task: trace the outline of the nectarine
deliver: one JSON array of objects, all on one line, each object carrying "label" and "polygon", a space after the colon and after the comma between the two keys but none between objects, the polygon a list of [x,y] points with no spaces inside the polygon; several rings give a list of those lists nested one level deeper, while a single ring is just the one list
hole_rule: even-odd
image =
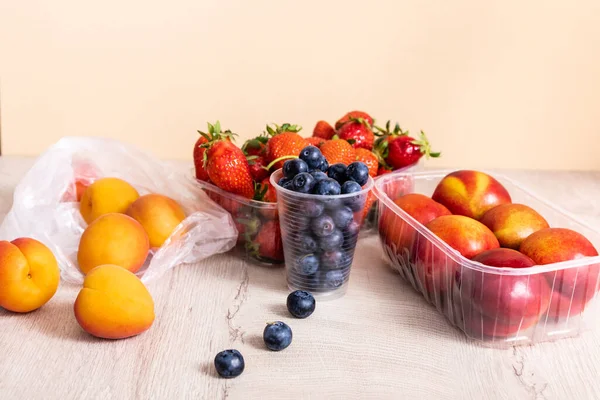
[{"label": "nectarine", "polygon": [[132,203],[126,212],[126,214],[138,221],[141,224],[148,235],[151,247],[160,247],[164,243],[174,230],[186,217],[184,212],[180,205],[174,200],[166,196],[158,194],[149,194],[140,197]]},{"label": "nectarine", "polygon": [[74,306],[75,317],[80,326],[87,332],[94,336],[109,339],[121,339],[137,335],[149,329],[155,319],[153,299],[144,284],[132,273],[118,266],[112,265],[101,265],[90,271],[85,278],[83,286],[76,299]]},{"label": "nectarine", "polygon": [[483,216],[480,221],[494,232],[502,247],[518,250],[523,240],[533,233],[549,227],[548,222],[536,211],[528,206],[521,204],[508,203],[499,205],[487,211]]},{"label": "nectarine", "polygon": [[99,217],[109,213],[125,213],[127,209],[140,195],[135,188],[128,183],[121,179],[108,177],[99,179],[94,182],[85,189],[81,198],[80,207],[81,214],[85,221],[89,224]]},{"label": "nectarine", "polygon": [[48,302],[55,294],[59,284],[60,272],[56,259],[51,251],[43,243],[31,238],[18,238],[11,242],[5,241],[0,241],[0,307],[15,312],[29,312],[39,308]]}]

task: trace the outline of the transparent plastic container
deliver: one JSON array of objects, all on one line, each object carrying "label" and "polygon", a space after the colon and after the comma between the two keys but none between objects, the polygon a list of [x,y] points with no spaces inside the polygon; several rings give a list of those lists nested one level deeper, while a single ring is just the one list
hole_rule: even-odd
[{"label": "transparent plastic container", "polygon": [[278,266],[284,263],[282,242],[278,214],[277,203],[250,200],[238,195],[227,192],[210,183],[193,178],[196,183],[206,192],[209,197],[232,215],[238,232],[238,238],[235,250],[243,259],[267,266]]},{"label": "transparent plastic container", "polygon": [[[478,340],[481,344],[501,347],[528,344],[576,336],[585,328],[587,320],[597,318],[600,269],[600,256],[580,258],[575,260],[526,268],[496,268],[467,259],[440,239],[396,205],[392,200],[404,194],[413,192],[431,196],[439,181],[451,171],[438,171],[409,174],[391,174],[382,177],[375,182],[374,192],[379,200],[379,234],[385,260],[453,325],[470,338]],[[584,235],[596,248],[600,250],[600,233],[556,206],[540,198],[512,180],[497,174],[489,173],[508,189],[514,203],[526,204],[534,209],[546,219],[551,227],[572,229]],[[444,279],[431,279],[431,275],[423,274],[423,264],[433,262]],[[526,290],[533,294],[524,300],[509,301],[513,290]],[[411,244],[396,246],[400,243]]]},{"label": "transparent plastic container", "polygon": [[342,296],[346,291],[367,196],[371,191],[374,182],[371,177],[364,186],[362,191],[344,195],[330,196],[298,193],[285,189],[277,184],[282,175],[281,169],[271,175],[271,182],[277,191],[279,212],[285,258],[287,283],[290,290],[305,290],[322,299],[333,299]]}]

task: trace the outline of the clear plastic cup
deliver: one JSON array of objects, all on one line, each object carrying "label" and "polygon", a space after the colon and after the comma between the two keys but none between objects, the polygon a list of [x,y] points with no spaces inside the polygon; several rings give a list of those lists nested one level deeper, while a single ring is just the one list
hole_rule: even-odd
[{"label": "clear plastic cup", "polygon": [[271,175],[271,182],[277,191],[279,215],[283,244],[288,287],[292,290],[305,290],[320,298],[332,299],[342,296],[346,291],[367,197],[373,186],[374,182],[371,177],[364,186],[362,191],[344,195],[330,196],[298,193],[279,186],[278,182],[282,176],[282,171],[278,170]]}]

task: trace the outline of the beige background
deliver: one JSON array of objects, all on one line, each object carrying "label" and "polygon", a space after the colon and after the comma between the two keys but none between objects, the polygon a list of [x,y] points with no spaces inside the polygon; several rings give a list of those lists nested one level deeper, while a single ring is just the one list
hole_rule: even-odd
[{"label": "beige background", "polygon": [[135,143],[165,158],[190,158],[196,130],[217,119],[244,137],[259,133],[268,121],[301,123],[308,135],[317,119],[334,120],[349,109],[365,109],[381,120],[394,119],[411,131],[425,130],[444,157],[431,166],[566,169],[600,169],[600,146],[598,120],[600,105],[600,4],[597,0],[563,1],[489,1],[467,0],[341,1],[249,1],[187,0],[167,2],[109,0],[97,3],[74,1],[20,1],[0,0],[0,84],[3,150],[4,154],[37,154],[63,135],[104,135]]}]

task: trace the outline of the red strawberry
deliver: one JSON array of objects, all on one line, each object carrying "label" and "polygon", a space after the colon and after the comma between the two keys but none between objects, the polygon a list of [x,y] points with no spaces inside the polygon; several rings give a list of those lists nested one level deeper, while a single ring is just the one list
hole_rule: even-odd
[{"label": "red strawberry", "polygon": [[214,126],[209,125],[209,131],[212,129],[215,134],[215,139],[207,143],[203,144],[207,149],[204,155],[204,167],[207,172],[210,179],[216,186],[228,192],[240,195],[251,200],[254,195],[254,186],[248,162],[243,152],[227,138],[233,135],[230,131],[222,132],[218,121]]},{"label": "red strawberry", "polygon": [[432,158],[440,157],[441,153],[437,152],[431,152],[431,146],[424,132],[420,131],[420,141],[408,135],[408,131],[403,132],[397,123],[393,131],[389,131],[390,124],[389,120],[386,125],[386,129],[376,128],[382,135],[376,142],[374,151],[378,156],[380,163],[390,169],[396,170],[416,164],[421,157]]},{"label": "red strawberry", "polygon": [[377,176],[379,176],[387,174],[392,172],[392,170],[384,166],[379,166],[377,173]]},{"label": "red strawberry", "polygon": [[321,138],[327,140],[331,139],[335,134],[335,130],[333,128],[328,122],[321,120],[316,123],[316,124],[313,130],[313,137],[316,137]]},{"label": "red strawberry", "polygon": [[335,140],[330,140],[321,145],[320,149],[322,153],[326,158],[329,164],[332,165],[336,163],[342,163],[348,165],[356,160],[356,152],[354,148],[346,141],[341,139],[333,139]]},{"label": "red strawberry", "polygon": [[359,148],[355,150],[356,154],[356,161],[360,161],[366,164],[369,169],[369,175],[372,177],[376,177],[378,172],[379,163],[377,158],[375,154],[374,154],[369,150],[363,148]]},{"label": "red strawberry", "polygon": [[277,220],[271,220],[262,225],[262,226],[256,237],[252,243],[247,243],[248,250],[257,258],[259,259],[263,258],[269,260],[280,261],[284,260],[283,248],[279,223]]},{"label": "red strawberry", "polygon": [[234,220],[235,225],[238,232],[238,238],[237,242],[238,244],[251,242],[253,236],[257,234],[259,230],[261,222],[259,218],[250,211],[245,211],[247,212],[240,213]]},{"label": "red strawberry", "polygon": [[247,158],[250,169],[250,172],[254,181],[256,182],[260,182],[264,179],[269,176],[269,172],[266,166],[266,162],[263,156],[249,156]]},{"label": "red strawberry", "polygon": [[197,179],[204,181],[210,180],[208,174],[204,168],[204,155],[206,148],[201,146],[209,141],[204,137],[200,136],[196,142],[194,147],[193,156],[194,163],[195,169],[195,175]]},{"label": "red strawberry", "polygon": [[301,150],[308,145],[308,142],[297,133],[303,128],[285,123],[281,126],[275,125],[275,129],[274,129],[267,125],[267,133],[272,136],[268,142],[266,151],[267,153],[267,160],[269,163],[268,167],[276,169],[282,168],[283,164],[287,158],[297,158]]},{"label": "red strawberry", "polygon": [[[270,182],[270,178],[265,178],[258,186],[256,195],[255,200],[266,202],[272,204],[277,202],[277,196],[276,189],[272,186]],[[278,219],[278,212],[277,207],[268,207],[266,206],[259,209],[259,212],[265,219],[270,220]]]},{"label": "red strawberry", "polygon": [[312,146],[320,147],[326,140],[322,138],[318,137],[309,137],[304,139],[310,144],[308,145],[314,145]]},{"label": "red strawberry", "polygon": [[364,148],[370,150],[373,148],[375,137],[371,127],[367,121],[361,118],[356,119],[352,119],[341,126],[337,133],[340,139],[346,140],[355,148]]},{"label": "red strawberry", "polygon": [[269,140],[269,137],[265,135],[263,135],[247,140],[242,147],[242,151],[248,156],[266,156],[266,150],[267,144]]},{"label": "red strawberry", "polygon": [[343,125],[352,119],[356,119],[360,118],[365,120],[371,126],[373,125],[374,121],[372,117],[368,114],[362,111],[351,111],[347,113],[335,123],[335,129],[337,130]]}]

